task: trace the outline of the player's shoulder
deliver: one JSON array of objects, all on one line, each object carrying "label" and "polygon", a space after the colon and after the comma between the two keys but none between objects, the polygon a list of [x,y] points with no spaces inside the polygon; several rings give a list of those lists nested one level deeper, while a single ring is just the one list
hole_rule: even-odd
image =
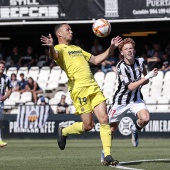
[{"label": "player's shoulder", "polygon": [[6,80],[10,80],[10,77],[8,75],[4,74],[3,75],[2,77]]},{"label": "player's shoulder", "polygon": [[144,58],[142,57],[135,57],[135,60],[139,62],[144,62]]},{"label": "player's shoulder", "polygon": [[58,51],[62,51],[68,49],[70,47],[68,45],[64,44],[58,44],[54,46],[54,49]]},{"label": "player's shoulder", "polygon": [[117,65],[117,68],[120,68],[125,66],[124,59],[123,59],[119,61]]}]

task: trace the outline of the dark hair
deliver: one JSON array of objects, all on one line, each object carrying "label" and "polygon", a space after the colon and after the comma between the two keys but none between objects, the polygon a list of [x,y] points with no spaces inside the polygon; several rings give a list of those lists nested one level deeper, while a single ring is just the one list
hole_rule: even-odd
[{"label": "dark hair", "polygon": [[24,76],[24,74],[22,73],[20,73],[20,76]]},{"label": "dark hair", "polygon": [[1,59],[0,64],[3,64],[5,67],[6,62],[2,60]]},{"label": "dark hair", "polygon": [[68,23],[62,23],[57,25],[54,27],[54,33],[56,33],[56,31],[64,25]]},{"label": "dark hair", "polygon": [[27,78],[32,80],[32,82],[34,82],[34,79],[31,77]]},{"label": "dark hair", "polygon": [[13,73],[12,72],[11,77],[14,76],[16,77],[16,75],[17,74]]},{"label": "dark hair", "polygon": [[34,79],[31,77],[27,78],[30,79],[31,79],[33,84],[30,84],[28,80],[27,82],[27,86],[28,85],[30,89],[33,89],[34,85]]}]

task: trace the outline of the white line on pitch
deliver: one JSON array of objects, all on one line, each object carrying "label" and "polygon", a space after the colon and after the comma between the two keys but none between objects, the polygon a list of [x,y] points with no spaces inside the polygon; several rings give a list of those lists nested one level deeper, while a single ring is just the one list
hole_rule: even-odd
[{"label": "white line on pitch", "polygon": [[170,159],[153,159],[151,160],[137,160],[133,161],[121,162],[116,166],[114,166],[110,165],[110,167],[119,169],[134,170],[144,170],[142,169],[133,168],[122,166],[123,165],[129,165],[133,163],[137,163],[148,162],[159,162],[164,161],[162,162],[166,161],[170,161]]},{"label": "white line on pitch", "polygon": [[119,165],[115,166],[110,165],[110,167],[119,169],[132,170],[142,170],[144,169],[139,169],[127,167]]}]

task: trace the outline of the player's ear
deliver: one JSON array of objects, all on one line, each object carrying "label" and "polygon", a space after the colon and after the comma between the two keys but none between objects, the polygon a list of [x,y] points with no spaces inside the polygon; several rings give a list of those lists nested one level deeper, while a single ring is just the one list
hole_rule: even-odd
[{"label": "player's ear", "polygon": [[61,37],[61,33],[59,32],[57,32],[57,36]]}]

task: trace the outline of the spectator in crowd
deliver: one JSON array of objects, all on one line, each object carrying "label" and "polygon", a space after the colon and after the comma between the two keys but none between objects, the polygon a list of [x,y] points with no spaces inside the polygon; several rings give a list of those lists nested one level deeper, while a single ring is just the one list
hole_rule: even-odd
[{"label": "spectator in crowd", "polygon": [[162,71],[165,73],[168,71],[170,71],[170,63],[168,59],[168,54],[166,53],[164,53],[162,57],[163,57]]},{"label": "spectator in crowd", "polygon": [[84,49],[84,45],[82,44],[81,43],[80,39],[78,38],[77,37],[74,41],[74,43],[75,45],[80,47]]},{"label": "spectator in crowd", "polygon": [[36,65],[36,57],[33,51],[33,48],[30,46],[28,46],[27,51],[27,55],[21,57],[19,61],[19,66],[23,66],[31,68],[29,67],[34,66]]},{"label": "spectator in crowd", "polygon": [[45,61],[47,61],[42,65],[45,66],[49,66],[51,70],[55,65],[56,67],[56,64],[51,58],[49,54],[49,50],[47,47],[44,52],[45,54],[44,53],[45,57]]},{"label": "spectator in crowd", "polygon": [[19,59],[20,61],[21,55],[20,56],[19,51],[18,47],[14,46],[16,47],[13,47],[11,58],[11,64],[10,65],[15,67],[16,66],[19,64]]},{"label": "spectator in crowd", "polygon": [[43,105],[47,104],[45,100],[44,96],[41,96],[40,101],[41,102],[40,105]]},{"label": "spectator in crowd", "polygon": [[66,114],[64,113],[69,114],[68,107],[68,105],[65,101],[66,97],[67,96],[63,95],[62,94],[60,102],[57,104],[57,113],[60,114]]},{"label": "spectator in crowd", "polygon": [[[96,39],[98,38],[94,39],[94,41],[93,45],[91,49],[91,54],[93,54],[95,56],[101,54],[103,52],[103,48],[98,39]],[[99,71],[101,71],[101,65],[92,65],[91,63],[90,67],[93,74],[94,74]]]},{"label": "spectator in crowd", "polygon": [[96,39],[98,38],[94,39],[94,43],[91,49],[91,53],[94,55],[97,55],[102,53],[103,52],[103,48],[98,39]]},{"label": "spectator in crowd", "polygon": [[161,58],[162,56],[162,52],[160,46],[161,45],[157,43],[153,43],[152,45],[152,49],[150,50],[149,51],[147,46],[147,48],[145,46],[145,50],[146,49],[148,50],[147,54],[148,57],[153,57],[156,51],[157,53],[158,51],[158,57]]},{"label": "spectator in crowd", "polygon": [[170,42],[169,42],[165,49],[166,54],[167,52],[168,57],[170,57]]},{"label": "spectator in crowd", "polygon": [[28,80],[27,85],[26,85],[24,90],[23,91],[23,92],[27,91],[32,92],[33,98],[35,103],[37,103],[37,94],[39,94],[43,93],[43,91],[39,86],[37,83],[37,82],[34,81],[32,77],[29,77]]},{"label": "spectator in crowd", "polygon": [[116,72],[116,67],[118,60],[118,58],[113,55],[115,54],[111,55],[108,59],[103,62],[101,67],[101,71],[105,73],[112,71]]},{"label": "spectator in crowd", "polygon": [[160,58],[159,52],[155,51],[153,56],[148,58],[147,60],[148,70],[150,71],[154,69],[155,68],[160,69],[162,64],[162,55]]},{"label": "spectator in crowd", "polygon": [[46,61],[47,58],[49,58],[49,50],[50,49],[46,48],[44,49],[44,53],[39,57],[38,61]]},{"label": "spectator in crowd", "polygon": [[23,92],[27,84],[27,82],[24,77],[24,74],[22,73],[20,73],[20,77],[19,86],[20,93],[24,93]]},{"label": "spectator in crowd", "polygon": [[13,73],[11,75],[11,80],[12,92],[17,91],[19,91],[19,82],[16,77],[16,75],[17,74]]}]

